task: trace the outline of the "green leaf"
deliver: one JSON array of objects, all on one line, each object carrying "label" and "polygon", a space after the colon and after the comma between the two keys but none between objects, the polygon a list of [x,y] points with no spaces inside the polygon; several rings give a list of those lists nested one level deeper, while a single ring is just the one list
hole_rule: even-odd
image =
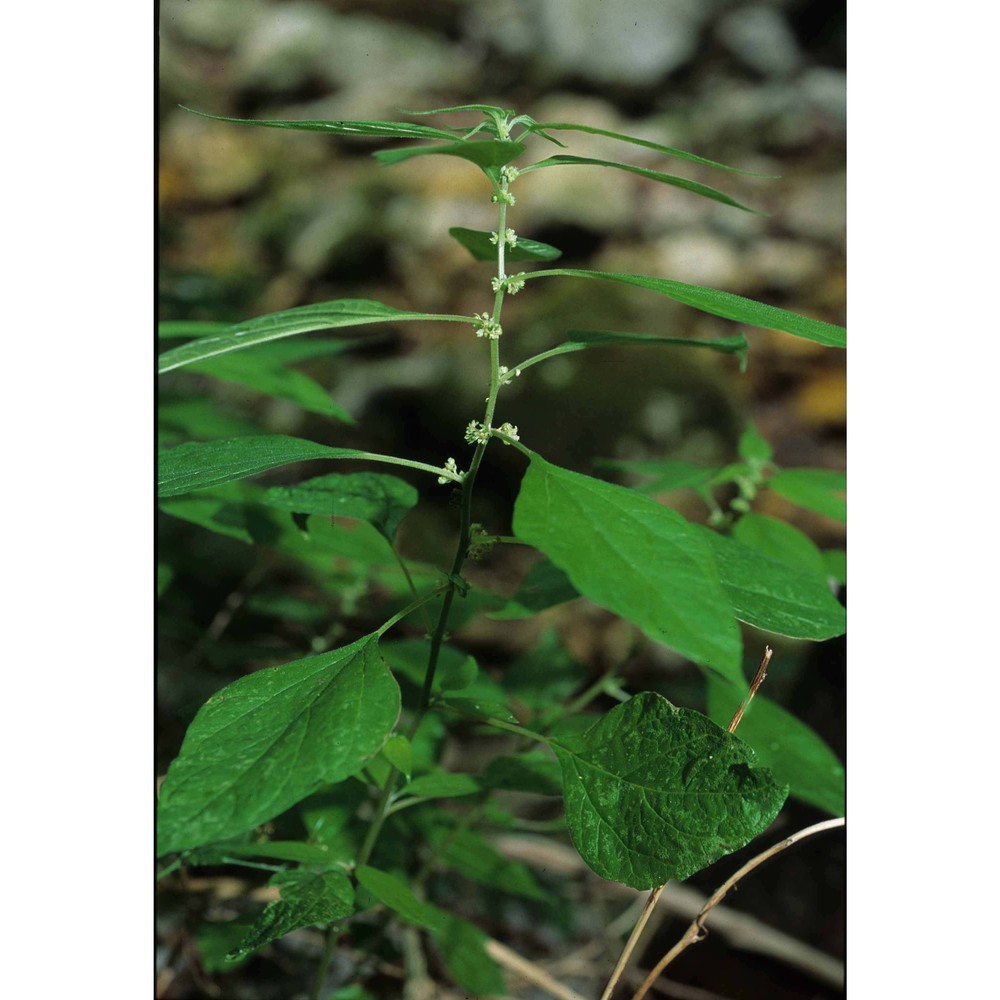
[{"label": "green leaf", "polygon": [[561,643],[554,629],[548,629],[535,648],[518,657],[513,664],[504,671],[503,680],[505,689],[509,691],[513,698],[536,711],[552,711],[562,704],[581,684],[587,677],[587,670],[573,658]]},{"label": "green leaf", "polygon": [[271,884],[280,887],[281,899],[268,905],[255,921],[249,931],[240,943],[227,957],[233,961],[301,927],[334,923],[350,915],[354,909],[354,890],[349,878],[343,872],[334,870],[319,872],[297,870],[280,873],[271,879]]},{"label": "green leaf", "polygon": [[581,165],[598,166],[618,169],[636,174],[655,181],[677,187],[726,205],[734,207],[753,214],[763,214],[742,204],[720,191],[704,184],[654,170],[612,161],[560,154],[535,163],[521,169],[521,174],[541,168],[553,166]]},{"label": "green leaf", "polygon": [[249,420],[221,409],[217,403],[204,399],[186,399],[169,402],[161,402],[157,410],[157,416],[161,431],[161,440],[172,433],[186,440],[224,438],[261,434],[260,426]]},{"label": "green leaf", "polygon": [[733,612],[738,619],[761,629],[795,638],[821,640],[843,634],[846,629],[845,611],[830,591],[824,579],[790,565],[771,559],[756,549],[697,525],[695,529],[707,542],[715,558],[719,577],[732,603]]},{"label": "green leaf", "polygon": [[547,130],[569,130],[608,137],[693,162],[722,169],[734,173],[774,179],[774,175],[763,174],[731,167],[723,164],[685,151],[646,140],[591,126],[572,123],[549,123],[533,123],[530,131]]},{"label": "green leaf", "polygon": [[580,596],[562,570],[549,560],[543,560],[531,567],[515,594],[505,607],[487,616],[495,620],[504,620],[530,618],[539,612],[577,598]]},{"label": "green leaf", "polygon": [[846,551],[837,549],[823,550],[822,555],[824,560],[824,564],[828,575],[842,585],[846,585]]},{"label": "green leaf", "polygon": [[157,566],[157,597],[160,597],[169,587],[173,579],[174,574],[171,566],[160,562]]},{"label": "green leaf", "polygon": [[178,105],[183,109],[205,118],[221,121],[256,126],[297,130],[319,131],[337,135],[400,138],[440,138],[453,139],[452,134],[443,130],[418,124],[383,121],[314,121],[246,119],[208,114],[183,105]]},{"label": "green leaf", "polygon": [[399,310],[375,301],[360,299],[344,299],[297,307],[230,325],[222,333],[197,339],[162,353],[158,359],[158,370],[160,374],[203,360],[306,332],[378,323],[426,320],[472,323],[471,318],[440,314],[431,314]]},{"label": "green leaf", "polygon": [[513,110],[482,104],[466,104],[420,111],[397,109],[401,114],[413,116],[423,116],[444,113],[468,111],[480,111],[487,115],[498,115],[502,117],[513,114]]},{"label": "green leaf", "polygon": [[201,924],[196,933],[196,939],[200,956],[200,964],[204,971],[210,973],[224,972],[233,968],[244,960],[234,961],[229,959],[227,955],[236,948],[246,935],[252,925],[249,921],[240,920],[222,922],[206,921]]},{"label": "green leaf", "polygon": [[444,826],[436,826],[429,833],[430,844],[439,852],[440,859],[450,868],[471,881],[505,893],[540,902],[546,902],[549,896],[541,887],[532,873],[524,864],[505,857],[480,834],[471,830],[455,831]]},{"label": "green leaf", "polygon": [[[497,258],[497,247],[490,239],[492,233],[459,227],[452,227],[448,231],[451,236],[469,251],[476,260],[495,262]],[[505,260],[510,261],[541,260],[554,260],[562,256],[562,251],[548,244],[518,236],[516,245],[505,250]]]},{"label": "green leaf", "polygon": [[595,464],[601,467],[614,469],[641,476],[652,477],[652,481],[635,487],[643,493],[650,494],[689,488],[702,492],[711,484],[717,472],[714,468],[701,467],[688,462],[668,459],[657,459],[628,461],[609,459],[596,459]]},{"label": "green leaf", "polygon": [[331,474],[304,481],[294,486],[283,486],[268,488],[260,502],[276,509],[302,514],[356,518],[370,523],[391,543],[402,520],[420,499],[417,490],[408,483],[390,474],[364,473]]},{"label": "green leaf", "polygon": [[739,454],[746,461],[761,464],[771,461],[773,454],[773,450],[769,442],[759,435],[754,426],[748,426],[741,436],[738,445]]},{"label": "green leaf", "polygon": [[626,333],[603,331],[571,330],[567,333],[570,343],[555,349],[559,353],[599,346],[633,344],[647,346],[679,346],[705,349],[721,353],[732,354],[738,356],[740,369],[744,371],[746,367],[749,343],[742,334],[732,337],[697,340],[688,338],[664,337],[650,334]]},{"label": "green leaf", "polygon": [[522,792],[550,796],[563,795],[562,772],[559,762],[538,750],[519,755],[495,758],[487,767],[479,782],[484,786],[493,789]]},{"label": "green leaf", "polygon": [[443,771],[436,771],[411,780],[402,790],[408,795],[421,798],[445,798],[462,797],[479,792],[482,787],[475,777],[469,774]]},{"label": "green leaf", "polygon": [[786,499],[797,505],[816,512],[841,523],[846,523],[846,474],[834,471],[821,469],[799,468],[783,470],[767,480],[767,486]]},{"label": "green leaf", "polygon": [[810,318],[726,292],[654,277],[588,270],[566,269],[549,269],[526,273],[525,279],[553,276],[568,276],[613,281],[645,288],[707,313],[757,327],[785,332],[828,346],[846,347],[846,331],[841,327]]},{"label": "green leaf", "polygon": [[741,638],[707,544],[680,515],[630,490],[556,467],[533,453],[514,510],[515,536],[541,550],[566,573],[576,591],[641,627],[650,638],[670,646],[695,661],[712,666],[736,679],[740,674]]},{"label": "green leaf", "polygon": [[408,779],[412,776],[413,752],[409,740],[403,734],[395,734],[390,738],[382,749],[382,753],[389,762]]},{"label": "green leaf", "polygon": [[157,336],[162,339],[195,338],[219,333],[226,329],[229,323],[214,321],[165,321],[159,323],[157,329]]},{"label": "green leaf", "polygon": [[[394,673],[400,674],[418,688],[422,686],[428,663],[428,643],[422,640],[399,640],[383,644],[382,648],[384,657]],[[432,692],[466,689],[475,681],[478,674],[478,667],[473,658],[452,646],[444,644],[440,648],[438,662]]]},{"label": "green leaf", "polygon": [[484,700],[479,698],[459,697],[442,697],[435,700],[435,704],[450,708],[467,717],[484,720],[495,719],[513,724],[518,724],[519,720],[504,703],[497,701]]},{"label": "green leaf", "polygon": [[[809,727],[772,701],[757,694],[747,707],[738,729],[738,736],[754,749],[761,764],[769,768],[777,781],[789,785],[792,795],[835,816],[843,816],[845,807],[844,767],[829,746]],[[708,675],[708,708],[710,716],[721,725],[726,725],[741,702],[745,689]]]},{"label": "green leaf", "polygon": [[564,737],[552,744],[563,770],[567,822],[573,842],[586,863],[601,877],[647,890],[671,880],[682,880],[750,842],[767,828],[784,802],[788,790],[757,764],[751,748],[697,712],[675,707],[659,695],[646,692],[613,709],[575,741]]},{"label": "green leaf", "polygon": [[507,994],[506,986],[499,968],[485,950],[486,937],[478,928],[456,916],[418,899],[406,883],[395,876],[367,866],[360,866],[356,873],[358,882],[375,897],[399,915],[406,922],[429,930],[439,949],[446,965],[458,985],[476,995]]},{"label": "green leaf", "polygon": [[313,379],[301,372],[276,366],[268,359],[255,352],[215,357],[189,366],[189,370],[227,382],[243,386],[261,394],[295,403],[307,411],[334,418],[351,424],[356,423],[353,417],[330,397],[329,393]]},{"label": "green leaf", "polygon": [[276,860],[297,862],[308,865],[327,865],[337,859],[331,857],[328,848],[321,844],[313,844],[295,841],[261,841],[248,844],[226,844],[223,853],[237,857],[261,857]]},{"label": "green leaf", "polygon": [[158,841],[160,854],[195,847],[245,831],[276,816],[316,790],[324,782],[335,783],[359,771],[382,747],[399,717],[399,689],[378,653],[377,636],[372,634],[340,649],[259,671],[232,683],[205,702],[189,727],[178,757],[170,766],[161,790],[158,812]]},{"label": "green leaf", "polygon": [[816,576],[821,583],[825,584],[827,573],[823,556],[815,543],[798,529],[783,521],[772,517],[751,512],[742,516],[732,528],[732,537],[741,543],[756,549],[773,560],[797,567],[808,574]]},{"label": "green leaf", "polygon": [[445,155],[459,157],[474,163],[484,169],[500,167],[509,163],[523,153],[525,148],[521,143],[507,140],[489,139],[487,140],[464,140],[442,144],[377,151],[372,155],[384,165],[392,165],[418,156],[431,155]]}]

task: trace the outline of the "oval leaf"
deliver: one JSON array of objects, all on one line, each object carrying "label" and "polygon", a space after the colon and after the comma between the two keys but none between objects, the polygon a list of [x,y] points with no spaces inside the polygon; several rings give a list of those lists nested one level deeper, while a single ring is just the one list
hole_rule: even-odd
[{"label": "oval leaf", "polygon": [[229,326],[223,333],[198,338],[161,354],[158,359],[158,372],[161,374],[192,363],[293,335],[318,330],[387,322],[422,320],[472,322],[471,318],[455,316],[402,311],[372,300],[345,299],[308,305],[262,316]]},{"label": "oval leaf", "polygon": [[610,711],[580,737],[551,741],[562,767],[567,823],[575,846],[588,865],[600,876],[639,889],[649,889],[671,880],[683,880],[722,857],[746,845],[769,826],[786,798],[787,788],[778,784],[767,770],[758,767],[752,749],[698,712],[675,707],[656,693],[643,693]]},{"label": "oval leaf", "polygon": [[276,816],[316,790],[323,782],[335,783],[359,771],[382,747],[399,717],[400,690],[378,653],[377,638],[373,633],[343,648],[257,672],[233,682],[207,701],[190,725],[179,755],[168,770],[158,802],[158,849],[160,854],[192,848],[245,831]]},{"label": "oval leaf", "polygon": [[581,594],[638,625],[651,638],[738,679],[741,659],[741,638],[707,546],[679,514],[627,489],[559,468],[533,453],[514,508],[514,530],[517,537],[541,550],[566,573],[573,587]]},{"label": "oval leaf", "polygon": [[[475,259],[482,261],[497,261],[497,245],[490,240],[492,233],[460,227],[453,227],[448,230],[449,234],[467,249]],[[509,261],[542,260],[554,260],[562,256],[562,251],[546,243],[518,237],[516,245],[505,250],[505,259]]]},{"label": "oval leaf", "polygon": [[846,330],[838,326],[806,317],[734,294],[661,278],[599,271],[568,269],[549,269],[526,273],[525,279],[552,276],[565,276],[614,281],[648,289],[707,313],[753,326],[789,333],[826,346],[846,347]]},{"label": "oval leaf", "polygon": [[822,553],[811,539],[795,527],[776,518],[751,512],[742,516],[732,528],[732,537],[741,543],[756,549],[775,561],[794,566],[824,582],[828,574]]},{"label": "oval leaf", "polygon": [[756,214],[763,214],[738,202],[724,193],[704,184],[654,170],[612,161],[560,154],[535,163],[520,170],[521,174],[545,167],[575,165],[599,166],[623,170],[649,179],[680,188],[723,204]]},{"label": "oval leaf", "polygon": [[767,486],[786,499],[797,505],[816,512],[842,523],[846,522],[846,477],[844,473],[829,470],[802,468],[780,471],[767,481]]}]

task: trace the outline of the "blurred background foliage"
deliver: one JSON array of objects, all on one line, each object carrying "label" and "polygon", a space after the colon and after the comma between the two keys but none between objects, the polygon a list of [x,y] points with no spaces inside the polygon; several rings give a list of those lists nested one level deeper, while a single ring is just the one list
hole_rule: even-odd
[{"label": "blurred background foliage", "polygon": [[[391,143],[238,126],[199,118],[177,106],[239,117],[406,120],[402,111],[479,101],[509,107],[543,121],[574,121],[645,137],[780,180],[724,174],[589,135],[562,136],[576,155],[617,158],[710,183],[766,214],[744,213],[623,172],[588,168],[538,171],[519,181],[510,222],[520,235],[559,246],[562,265],[649,274],[720,288],[840,324],[845,320],[845,98],[843,5],[819,0],[422,0],[160,0],[159,50],[160,319],[229,322],[306,303],[368,297],[405,309],[472,314],[491,306],[490,271],[447,235],[452,225],[491,230],[496,220],[484,177],[466,162],[438,156],[381,168],[369,155]],[[497,417],[519,425],[523,441],[558,465],[635,484],[593,459],[675,458],[712,466],[734,460],[739,435],[751,423],[772,444],[779,467],[845,468],[845,354],[781,333],[748,329],[750,366],[740,375],[734,359],[705,351],[611,348],[562,357],[538,366],[503,392]],[[384,551],[361,528],[339,530],[338,573],[310,574],[294,561],[167,515],[161,519],[158,773],[163,774],[197,708],[213,691],[250,670],[295,658],[377,626],[404,593]],[[207,375],[182,370],[160,379],[160,442],[278,432],[440,464],[452,454],[463,468],[465,423],[481,414],[489,363],[482,343],[458,323],[366,328],[348,351],[295,365],[321,384],[349,420],[335,419]],[[307,971],[317,942],[303,931],[236,970],[220,972],[198,923],[241,916],[221,877],[207,887],[163,892],[160,997],[282,998]],[[726,336],[736,327],[635,288],[558,280],[533,284],[504,308],[504,361],[514,361],[563,341],[566,330],[579,326],[677,336]],[[842,954],[842,848],[830,840],[788,854],[752,878],[731,904],[833,956]],[[552,629],[588,680],[626,656],[634,639],[629,627],[583,600],[525,622],[471,620],[454,629],[456,642],[497,677]],[[621,901],[580,873],[553,882],[552,913],[493,908],[489,931],[544,962],[604,942],[587,960],[605,974],[611,962],[604,928]],[[778,641],[766,694],[809,723],[843,760],[843,642],[818,645]],[[836,986],[711,939],[686,955],[677,979],[708,992],[675,996],[794,997],[837,995]],[[408,558],[440,566],[450,559],[458,519],[446,488],[406,474],[422,499],[400,528],[400,547]],[[629,661],[624,683],[705,710],[705,678],[668,651],[650,644]],[[493,447],[479,476],[475,517],[495,533],[507,533],[523,462],[511,449]],[[788,520],[825,549],[844,547],[844,526],[765,491],[753,509]],[[510,596],[533,561],[526,549],[500,546],[467,574],[485,589]],[[709,512],[693,493],[676,491],[657,496],[696,521]],[[824,816],[802,802],[790,802],[779,822],[784,833]],[[709,891],[738,865],[733,857],[691,882]],[[747,634],[748,670],[770,637]],[[656,941],[671,943],[682,925],[674,919]],[[285,470],[267,482],[293,482],[304,476]],[[478,121],[472,114],[442,119],[451,125]]]}]

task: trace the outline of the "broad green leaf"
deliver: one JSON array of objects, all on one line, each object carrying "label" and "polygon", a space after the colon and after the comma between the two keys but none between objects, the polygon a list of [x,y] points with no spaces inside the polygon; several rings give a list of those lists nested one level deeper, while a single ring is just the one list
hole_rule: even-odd
[{"label": "broad green leaf", "polygon": [[356,813],[369,796],[369,788],[363,780],[357,776],[328,787],[305,799],[298,808],[301,819],[309,839],[325,849],[331,862],[353,863],[367,828],[367,824],[356,817]]},{"label": "broad green leaf", "polygon": [[[452,227],[448,231],[451,236],[469,251],[476,260],[496,262],[497,257],[497,245],[490,240],[492,233],[459,227]],[[519,236],[516,245],[505,249],[505,260],[510,261],[541,260],[554,260],[562,256],[562,251],[548,244],[524,238]]]},{"label": "broad green leaf", "polygon": [[715,558],[719,578],[730,599],[736,618],[761,629],[794,638],[822,640],[843,634],[846,628],[845,611],[830,591],[824,578],[770,558],[758,550],[705,528],[692,525],[708,544]]},{"label": "broad green leaf", "polygon": [[482,786],[474,776],[463,773],[438,771],[412,779],[402,790],[408,795],[423,798],[444,798],[461,797],[479,792]]},{"label": "broad green leaf", "polygon": [[195,936],[198,948],[201,967],[208,973],[224,972],[234,968],[246,959],[232,960],[228,958],[229,953],[236,949],[247,933],[252,925],[249,920],[219,922],[205,921],[199,927]]},{"label": "broad green leaf", "polygon": [[601,877],[646,890],[672,880],[683,880],[727,854],[740,849],[765,830],[777,814],[788,792],[768,772],[758,766],[751,748],[697,712],[675,707],[655,693],[643,693],[610,711],[580,737],[551,742],[563,769],[567,824],[574,844],[586,863]]},{"label": "broad green leaf", "polygon": [[499,757],[490,762],[480,780],[481,785],[493,789],[529,793],[550,796],[563,795],[562,771],[558,761],[540,751],[531,751],[522,755]]},{"label": "broad green leaf", "polygon": [[445,155],[459,157],[474,163],[482,168],[495,168],[508,164],[523,152],[525,148],[521,143],[507,140],[490,139],[486,140],[464,140],[426,146],[406,147],[401,149],[377,151],[372,155],[384,165],[392,165],[415,157],[427,155]]},{"label": "broad green leaf", "polygon": [[221,441],[195,442],[160,451],[158,458],[158,492],[160,497],[170,497],[201,490],[252,476],[286,464],[318,459],[357,459],[389,462],[430,472],[440,471],[430,466],[356,450],[330,447],[313,442],[283,435],[261,435],[235,438]]},{"label": "broad green leaf", "polygon": [[675,157],[740,174],[774,179],[774,175],[762,174],[732,167],[685,151],[646,140],[591,126],[571,123],[547,123],[533,123],[532,132],[541,129],[553,131],[558,130],[569,130],[609,137],[620,141],[650,149]]},{"label": "broad green leaf", "polygon": [[541,888],[532,872],[524,864],[505,857],[480,834],[472,830],[455,831],[442,825],[431,828],[428,838],[432,847],[438,851],[441,860],[450,868],[471,881],[505,893],[540,902],[547,902],[548,894]]},{"label": "broad green leaf", "polygon": [[738,202],[724,193],[704,184],[654,170],[612,161],[560,154],[535,163],[521,169],[520,174],[546,167],[575,165],[608,167],[633,173],[652,180],[680,188],[723,204],[755,214],[763,214]]},{"label": "broad green leaf", "polygon": [[324,782],[335,783],[359,771],[383,746],[399,716],[399,689],[378,653],[377,636],[373,634],[333,651],[253,673],[229,685],[206,701],[189,727],[178,757],[170,766],[162,787],[158,807],[158,841],[160,854],[187,849],[239,834],[276,816],[316,790]]},{"label": "broad green leaf", "polygon": [[786,499],[797,505],[816,512],[842,523],[846,522],[846,474],[834,471],[821,469],[800,468],[783,470],[767,480],[767,486]]},{"label": "broad green leaf", "polygon": [[699,466],[683,461],[666,459],[633,460],[595,459],[597,466],[619,470],[641,476],[652,477],[652,481],[635,487],[639,491],[648,494],[690,488],[703,493],[712,482],[718,470]]},{"label": "broad green leaf", "polygon": [[530,618],[536,613],[580,597],[579,593],[575,590],[564,572],[549,560],[543,560],[534,565],[528,572],[515,594],[505,607],[487,616],[495,620],[504,620]]},{"label": "broad green leaf", "polygon": [[271,884],[280,887],[281,899],[268,905],[255,921],[249,931],[240,943],[227,957],[236,960],[301,927],[334,923],[350,915],[354,909],[354,889],[345,872],[332,870],[321,872],[295,870],[280,873],[271,879]]},{"label": "broad green leaf", "polygon": [[256,126],[297,130],[318,131],[336,135],[385,137],[392,138],[441,138],[452,139],[454,135],[443,130],[417,124],[386,121],[314,121],[246,119],[208,114],[183,105],[178,105],[183,109],[205,118],[221,121]]},{"label": "broad green leaf", "polygon": [[741,664],[741,638],[727,597],[720,584],[712,555],[705,542],[680,515],[630,490],[556,467],[533,453],[513,511],[515,536],[541,550],[566,573],[576,591],[641,627],[649,637],[737,679]]},{"label": "broad green leaf", "polygon": [[355,518],[369,522],[391,543],[402,520],[420,499],[417,490],[408,483],[392,475],[372,473],[351,473],[347,474],[331,474],[307,480],[296,485],[269,488],[260,500],[265,505],[292,513]]},{"label": "broad green leaf", "polygon": [[[443,643],[440,649],[432,690],[435,692],[466,689],[475,681],[478,674],[478,667],[473,658],[452,646]],[[428,642],[421,640],[400,640],[386,643],[382,646],[383,655],[393,672],[403,676],[418,688],[422,686],[428,663]]]},{"label": "broad green leaf", "polygon": [[661,278],[599,271],[568,269],[548,269],[526,273],[525,279],[553,276],[565,276],[613,281],[645,288],[707,313],[757,327],[785,332],[828,346],[846,347],[846,331],[841,327],[803,316],[730,293]]},{"label": "broad green leaf", "polygon": [[825,583],[827,572],[823,557],[815,543],[797,528],[776,518],[751,512],[742,516],[732,528],[732,537],[743,544],[756,549],[775,561],[795,566]]},{"label": "broad green leaf", "polygon": [[486,937],[478,928],[456,916],[418,899],[408,885],[396,876],[367,866],[360,866],[356,873],[359,884],[401,917],[405,922],[427,929],[433,937],[450,972],[459,986],[475,995],[506,994],[507,990],[500,969],[485,950]]},{"label": "broad green leaf", "polygon": [[846,551],[837,549],[831,549],[822,551],[825,567],[828,575],[842,585],[846,585]]},{"label": "broad green leaf", "polygon": [[[772,701],[759,695],[750,702],[739,725],[738,736],[754,749],[761,764],[769,768],[777,781],[790,785],[790,794],[835,816],[844,815],[845,801],[844,768],[829,746],[809,727]],[[711,717],[721,725],[726,725],[741,702],[746,689],[734,686],[721,679],[708,675],[708,710]]]},{"label": "broad green leaf", "polygon": [[306,332],[378,323],[426,320],[472,323],[470,318],[451,315],[422,313],[400,310],[372,300],[344,299],[298,307],[244,321],[227,327],[224,332],[194,340],[162,353],[158,358],[158,370],[160,374],[203,360]]},{"label": "broad green leaf", "polygon": [[389,762],[408,779],[412,776],[413,756],[412,747],[408,739],[403,734],[394,734],[386,743],[381,752]]},{"label": "broad green leaf", "polygon": [[330,608],[325,604],[314,599],[305,598],[283,590],[278,591],[262,590],[249,595],[243,605],[246,611],[252,614],[308,625],[314,625],[320,622],[327,622],[330,617]]},{"label": "broad green leaf", "polygon": [[738,450],[741,457],[748,462],[763,464],[772,460],[773,450],[769,442],[759,435],[754,426],[748,426],[739,439]]},{"label": "broad green leaf", "polygon": [[216,357],[190,365],[188,370],[227,382],[243,386],[261,394],[295,403],[307,411],[334,418],[352,424],[356,422],[352,416],[331,398],[330,394],[316,381],[303,373],[277,366],[253,351]]}]

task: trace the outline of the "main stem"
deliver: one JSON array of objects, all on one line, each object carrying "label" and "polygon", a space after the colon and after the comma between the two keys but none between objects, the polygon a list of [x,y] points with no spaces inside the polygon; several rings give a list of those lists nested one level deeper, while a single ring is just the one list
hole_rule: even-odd
[{"label": "main stem", "polygon": [[[412,739],[429,708],[438,661],[457,587],[457,583],[468,552],[471,531],[472,497],[475,480],[489,439],[477,444],[469,468],[462,481],[461,515],[459,536],[439,617],[432,636],[427,668],[416,713],[407,733],[407,738]],[[394,767],[387,778],[375,807],[375,813],[356,859],[356,869],[368,863],[385,821],[400,773]],[[499,366],[499,340],[490,338],[490,386],[483,423],[486,428],[491,428],[500,383]],[[505,277],[505,240],[508,179],[504,177],[496,191],[498,197],[498,266],[497,277],[501,283]],[[335,937],[335,926],[327,931],[327,940],[314,983],[312,999],[319,1000],[327,969],[332,956]],[[505,289],[501,286],[495,293],[492,321],[499,325]]]}]

